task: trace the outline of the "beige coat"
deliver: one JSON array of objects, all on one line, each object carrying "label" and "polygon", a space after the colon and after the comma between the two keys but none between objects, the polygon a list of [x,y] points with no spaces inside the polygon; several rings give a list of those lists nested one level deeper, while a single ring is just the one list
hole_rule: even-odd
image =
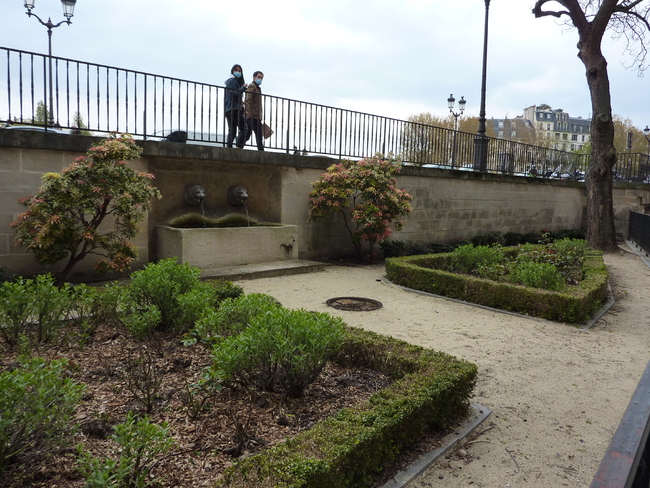
[{"label": "beige coat", "polygon": [[260,86],[253,81],[248,86],[246,91],[245,102],[245,108],[246,118],[250,118],[260,120],[262,120],[262,95]]}]

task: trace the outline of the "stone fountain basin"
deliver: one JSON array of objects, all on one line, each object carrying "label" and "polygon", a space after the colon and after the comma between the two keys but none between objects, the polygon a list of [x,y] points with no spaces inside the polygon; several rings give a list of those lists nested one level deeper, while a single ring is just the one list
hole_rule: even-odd
[{"label": "stone fountain basin", "polygon": [[297,225],[275,224],[267,226],[259,225],[248,227],[205,228],[176,228],[162,225],[156,226],[156,256],[158,260],[177,257],[179,261],[201,269],[246,265],[298,259]]}]

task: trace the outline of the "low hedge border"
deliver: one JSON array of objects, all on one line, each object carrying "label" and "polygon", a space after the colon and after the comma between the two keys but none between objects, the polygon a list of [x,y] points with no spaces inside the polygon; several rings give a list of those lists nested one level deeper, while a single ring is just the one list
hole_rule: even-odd
[{"label": "low hedge border", "polygon": [[470,276],[443,271],[450,261],[451,253],[387,258],[385,263],[386,275],[391,282],[410,288],[491,307],[573,324],[586,322],[606,299],[608,274],[600,251],[588,251],[583,268],[584,278],[578,285],[571,287],[564,292],[557,292],[491,281]]},{"label": "low hedge border", "polygon": [[333,360],[342,365],[372,368],[390,376],[394,381],[390,386],[373,394],[363,405],[343,409],[335,415],[316,424],[313,428],[253,457],[240,461],[226,470],[216,486],[232,488],[254,487],[259,488],[281,487],[288,488],[350,488],[370,486],[385,465],[395,459],[399,453],[413,443],[427,428],[446,429],[469,412],[469,401],[476,382],[477,366],[449,355],[409,344],[403,341],[348,326],[344,346]]}]

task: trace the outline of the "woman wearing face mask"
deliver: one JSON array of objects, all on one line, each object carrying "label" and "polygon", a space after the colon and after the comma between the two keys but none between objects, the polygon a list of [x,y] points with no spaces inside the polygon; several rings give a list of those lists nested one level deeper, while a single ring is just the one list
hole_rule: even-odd
[{"label": "woman wearing face mask", "polygon": [[226,80],[225,84],[226,88],[225,93],[225,113],[228,124],[227,147],[232,148],[236,135],[236,145],[239,149],[244,147],[246,134],[246,126],[243,112],[242,97],[243,93],[248,86],[244,80],[242,69],[240,65],[236,64],[231,69],[232,76]]},{"label": "woman wearing face mask", "polygon": [[264,146],[262,132],[262,94],[260,86],[265,75],[260,71],[256,71],[253,75],[253,83],[249,84],[246,93],[245,101],[246,117],[247,130],[246,141],[250,138],[251,132],[255,133],[258,151],[264,151]]}]

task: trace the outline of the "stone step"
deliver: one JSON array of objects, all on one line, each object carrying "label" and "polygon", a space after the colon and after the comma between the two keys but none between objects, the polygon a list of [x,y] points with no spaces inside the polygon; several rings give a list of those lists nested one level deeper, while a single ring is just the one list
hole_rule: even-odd
[{"label": "stone step", "polygon": [[281,261],[235,266],[222,267],[207,269],[202,269],[201,275],[201,279],[218,279],[232,281],[272,277],[283,276],[324,271],[328,265],[325,263],[307,260],[287,260]]}]

